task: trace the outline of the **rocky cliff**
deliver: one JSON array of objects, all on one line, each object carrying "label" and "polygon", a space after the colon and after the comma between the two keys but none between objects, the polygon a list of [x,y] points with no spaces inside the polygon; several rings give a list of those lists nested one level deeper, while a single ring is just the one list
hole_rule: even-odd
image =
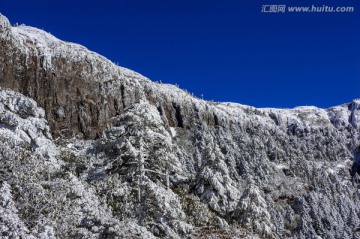
[{"label": "rocky cliff", "polygon": [[292,109],[260,109],[233,103],[218,103],[201,100],[174,86],[156,83],[132,71],[115,65],[103,57],[79,45],[62,41],[41,30],[26,26],[13,27],[5,17],[0,16],[0,165],[0,235],[4,238],[224,238],[360,238],[359,178],[360,166],[360,100],[327,109],[312,107],[299,107]]}]

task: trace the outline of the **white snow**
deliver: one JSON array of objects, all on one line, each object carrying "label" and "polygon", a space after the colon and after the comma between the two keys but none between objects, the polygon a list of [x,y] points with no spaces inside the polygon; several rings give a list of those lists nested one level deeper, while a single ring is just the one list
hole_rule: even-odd
[{"label": "white snow", "polygon": [[11,38],[17,45],[16,47],[28,55],[28,57],[35,55],[43,59],[43,68],[55,71],[57,67],[63,67],[61,66],[55,66],[52,61],[55,57],[59,58],[64,57],[73,62],[87,63],[90,70],[88,71],[83,71],[81,74],[88,72],[97,80],[104,82],[110,79],[118,79],[126,77],[144,80],[149,80],[138,73],[116,65],[104,57],[78,44],[63,41],[44,31],[36,28],[21,25],[16,27],[11,27]]},{"label": "white snow", "polygon": [[[52,140],[49,127],[45,118],[44,117],[45,115],[43,110],[37,107],[36,102],[31,99],[27,98],[20,94],[9,90],[6,90],[0,87],[0,114],[1,122],[4,126],[0,128],[0,134],[5,137],[8,136],[13,141],[17,143],[26,143],[32,146],[36,152],[40,153],[47,158],[54,158],[57,154],[58,151]],[[21,113],[24,117],[20,117]]]},{"label": "white snow", "polygon": [[170,129],[172,137],[176,137],[177,133],[175,128],[174,127],[170,127]]},{"label": "white snow", "polygon": [[279,170],[288,168],[288,166],[283,164],[277,164],[276,163],[275,168],[279,169]]}]

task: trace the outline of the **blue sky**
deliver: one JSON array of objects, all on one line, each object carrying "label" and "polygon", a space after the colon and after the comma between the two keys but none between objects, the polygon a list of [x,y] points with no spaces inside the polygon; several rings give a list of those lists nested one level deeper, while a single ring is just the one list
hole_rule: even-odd
[{"label": "blue sky", "polygon": [[[79,43],[121,65],[136,71],[156,81],[177,84],[198,96],[202,95],[208,100],[237,102],[258,107],[280,107],[285,108],[303,105],[313,105],[324,108],[348,102],[360,96],[360,0],[330,0],[324,1],[312,0],[233,0],[207,0],[72,0],[52,1],[34,0],[30,1],[2,0],[0,4],[0,12],[9,18],[12,23],[23,23],[43,29],[64,40]],[[282,4],[288,6],[351,6],[355,8],[355,13],[261,13],[261,9],[264,4],[272,5]]]}]

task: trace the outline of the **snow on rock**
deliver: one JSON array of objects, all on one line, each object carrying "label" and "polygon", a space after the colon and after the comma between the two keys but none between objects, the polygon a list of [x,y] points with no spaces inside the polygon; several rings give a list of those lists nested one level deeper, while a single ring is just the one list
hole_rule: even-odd
[{"label": "snow on rock", "polygon": [[350,106],[351,114],[350,119],[350,123],[354,126],[352,127],[356,128],[356,129],[360,127],[360,99],[354,99]]},{"label": "snow on rock", "polygon": [[14,133],[13,140],[18,143],[26,144],[35,151],[40,153],[47,158],[53,158],[56,154],[57,151],[55,145],[53,144],[49,126],[48,126],[45,118],[45,113],[43,109],[37,108],[37,102],[25,97],[20,94],[0,87],[0,124],[1,126],[0,130],[2,134]]},{"label": "snow on rock", "polygon": [[2,29],[10,29],[0,33],[0,86],[14,90],[0,88],[0,177],[5,195],[13,195],[12,219],[19,229],[17,235],[29,232],[36,238],[179,238],[195,237],[218,238],[225,235],[229,238],[357,238],[360,220],[360,200],[358,190],[360,183],[359,100],[326,109],[309,106],[290,109],[257,108],[234,103],[207,102],[176,86],[153,82],[137,73],[118,66],[101,56],[79,45],[63,41],[41,30],[27,26],[7,27],[6,21],[2,20]]},{"label": "snow on rock", "polygon": [[[24,238],[28,239],[37,238],[65,238],[69,237],[86,238],[98,238],[104,236],[111,238],[132,238],[136,235],[141,235],[147,238],[155,238],[146,229],[140,226],[134,220],[120,221],[113,217],[111,208],[104,206],[96,190],[88,186],[86,182],[82,181],[68,168],[67,164],[73,156],[65,153],[67,147],[55,146],[53,141],[42,109],[38,108],[36,102],[20,94],[0,87],[0,205],[0,232],[1,238]],[[83,145],[89,145],[85,142],[76,142],[69,148],[75,151]]]},{"label": "snow on rock", "polygon": [[0,13],[0,34],[3,34],[9,32],[10,28],[11,30],[11,25],[9,21],[5,16]]},{"label": "snow on rock", "polygon": [[[117,66],[102,56],[94,52],[90,51],[86,48],[80,45],[63,41],[44,31],[30,26],[21,25],[16,27],[11,28],[12,39],[16,45],[26,56],[28,58],[34,55],[42,59],[42,67],[45,69],[60,70],[62,66],[52,62],[52,58],[71,57],[67,59],[74,63],[80,62],[84,62],[88,63],[88,67],[91,68],[90,72],[84,71],[82,76],[84,77],[89,76],[85,74],[91,74],[97,81],[103,81],[115,78],[119,78],[125,75],[129,77],[133,77],[137,78],[141,77],[146,79],[137,73],[122,67]],[[106,75],[102,74],[106,72],[108,73]]]}]

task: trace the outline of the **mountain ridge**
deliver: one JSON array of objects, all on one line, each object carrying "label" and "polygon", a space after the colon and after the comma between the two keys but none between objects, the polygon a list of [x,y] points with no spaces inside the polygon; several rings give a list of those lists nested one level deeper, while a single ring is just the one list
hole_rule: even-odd
[{"label": "mountain ridge", "polygon": [[[45,32],[35,28],[24,26],[11,27],[7,19],[3,21],[6,26],[2,38],[7,40],[7,45],[3,46],[4,52],[8,51],[7,56],[16,52],[17,58],[13,59],[13,65],[23,69],[33,66],[41,68],[43,72],[32,72],[28,74],[16,76],[13,72],[3,72],[3,86],[17,90],[34,99],[44,108],[58,108],[58,113],[64,112],[66,123],[72,125],[71,130],[82,133],[91,138],[97,137],[89,132],[82,132],[81,128],[99,125],[105,125],[107,120],[116,114],[129,103],[139,100],[139,95],[143,93],[151,101],[157,97],[147,92],[153,90],[156,84],[156,91],[165,91],[159,93],[166,95],[168,90],[178,94],[167,101],[172,101],[174,105],[178,105],[179,98],[186,96],[173,86],[153,83],[147,78],[126,68],[120,67],[103,57],[77,44],[64,42]],[[84,111],[97,120],[90,122],[77,122],[73,119],[67,117],[77,118],[71,115],[71,111],[78,111],[78,109],[71,108],[67,110],[63,108],[68,104],[72,105],[85,104]],[[173,115],[179,114],[174,106],[166,105],[167,119],[174,125],[178,124],[177,119]],[[53,112],[47,112],[48,120],[54,131],[58,127],[60,115]],[[106,96],[97,95],[93,96],[91,90],[102,87],[107,89],[98,89],[108,91]],[[130,88],[141,88],[140,92],[128,92],[124,91],[126,83],[131,79]],[[74,70],[70,69],[63,69],[66,62],[72,62]],[[192,98],[188,104],[193,104],[202,100],[188,96],[184,98]],[[106,116],[102,119],[92,111],[100,111]],[[98,99],[102,97],[109,97],[114,98],[122,98],[121,102],[114,99]],[[96,104],[109,104],[108,109],[103,109]],[[189,107],[185,111],[193,115],[194,111]],[[68,85],[68,92],[63,92],[55,88],[64,89]],[[41,92],[42,88],[46,88],[50,91]],[[121,93],[109,92],[116,89]],[[53,102],[43,102],[50,98]],[[214,124],[215,119],[209,120]],[[70,76],[67,71],[73,72]],[[12,57],[8,56],[4,61]],[[54,91],[54,95],[48,95]],[[126,93],[130,97],[124,97]],[[105,127],[101,127],[98,133]],[[6,75],[13,75],[12,78]],[[68,100],[67,97],[75,100]],[[207,118],[212,118],[208,114]]]},{"label": "mountain ridge", "polygon": [[356,98],[350,103],[323,109],[315,107],[297,107],[293,109],[258,108],[232,103],[208,102],[194,97],[187,92],[172,85],[155,83],[135,72],[115,65],[105,58],[76,44],[66,43],[40,30],[24,26],[11,27],[10,21],[0,15],[0,122],[1,172],[1,190],[6,196],[0,199],[0,210],[6,211],[5,227],[0,227],[0,232],[6,238],[22,236],[26,238],[189,238],[318,238],[357,238],[360,225],[359,191],[360,155],[360,104]]}]

